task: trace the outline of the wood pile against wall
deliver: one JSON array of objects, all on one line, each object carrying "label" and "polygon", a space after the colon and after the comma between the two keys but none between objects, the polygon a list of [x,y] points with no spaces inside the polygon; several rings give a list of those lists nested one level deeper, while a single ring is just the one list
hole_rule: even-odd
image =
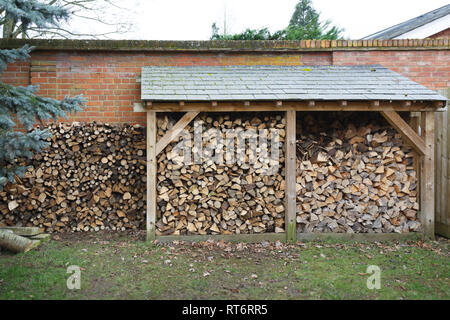
[{"label": "wood pile against wall", "polygon": [[[282,114],[244,114],[240,113],[224,114],[201,114],[185,128],[193,135],[195,121],[202,120],[204,132],[215,127],[224,133],[226,129],[258,130],[274,128],[279,129],[280,153],[280,166],[278,172],[272,175],[261,175],[263,165],[258,158],[257,164],[251,164],[247,161],[251,151],[246,140],[246,161],[242,164],[235,163],[229,164],[217,164],[212,161],[204,161],[200,164],[182,165],[171,158],[171,150],[178,142],[173,142],[158,156],[158,201],[157,206],[159,214],[156,224],[158,235],[179,234],[239,234],[273,232],[284,232],[284,201],[285,195],[284,172],[284,156],[285,120]],[[158,120],[158,137],[160,138],[175,124],[176,120],[165,118]],[[203,147],[213,140],[203,139]]]},{"label": "wood pile against wall", "polygon": [[32,168],[28,170],[24,178],[18,179],[16,185],[9,184],[0,194],[0,224],[8,226],[33,226],[42,228],[49,232],[104,230],[105,229],[120,230],[142,228],[145,220],[145,197],[146,180],[145,133],[143,127],[126,125],[121,126],[104,124],[89,123],[85,124],[75,123],[71,124],[51,124],[50,129],[52,134],[50,147],[31,161]]},{"label": "wood pile against wall", "polygon": [[[298,228],[304,232],[404,232],[421,230],[417,217],[418,203],[416,174],[413,165],[413,153],[402,141],[399,135],[379,117],[348,113],[348,119],[340,113],[298,113],[297,118],[297,212]],[[0,225],[36,226],[51,232],[73,231],[143,229],[145,224],[146,164],[146,144],[144,128],[137,125],[75,124],[51,124],[51,147],[31,161],[33,168],[17,183],[8,185],[0,194]],[[268,176],[260,174],[258,166],[205,163],[182,166],[173,161],[171,151],[177,142],[173,142],[158,155],[157,234],[222,234],[284,232],[285,193],[284,170],[284,114],[246,114],[242,113],[220,114],[201,114],[196,117],[203,121],[204,131],[210,128],[233,129],[280,129],[280,168],[276,174]],[[160,115],[158,119],[158,135],[160,139],[178,119]],[[192,133],[194,127],[192,121],[186,128]]]},{"label": "wood pile against wall", "polygon": [[304,116],[298,125],[300,132],[297,142],[297,223],[302,232],[345,232],[349,233],[384,232],[395,232],[400,233],[420,230],[421,226],[417,216],[419,206],[418,201],[416,172],[413,165],[413,153],[409,147],[403,143],[400,135],[375,113],[348,114],[349,118],[339,118],[332,114],[319,116],[315,113]]}]

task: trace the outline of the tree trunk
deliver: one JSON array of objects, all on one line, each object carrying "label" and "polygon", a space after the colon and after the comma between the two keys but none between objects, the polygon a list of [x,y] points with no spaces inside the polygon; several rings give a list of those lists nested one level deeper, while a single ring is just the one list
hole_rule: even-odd
[{"label": "tree trunk", "polygon": [[4,230],[0,230],[0,248],[4,248],[9,250],[13,252],[26,252],[30,250],[33,244],[33,241],[26,238],[14,234],[13,232]]},{"label": "tree trunk", "polygon": [[16,21],[10,17],[5,17],[6,20],[3,25],[3,38],[5,39],[9,39],[14,38],[13,32],[15,27]]}]

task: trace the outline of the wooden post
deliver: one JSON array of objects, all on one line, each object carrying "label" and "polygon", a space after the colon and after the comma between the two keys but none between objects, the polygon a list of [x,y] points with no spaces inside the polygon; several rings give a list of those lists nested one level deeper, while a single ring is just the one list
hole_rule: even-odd
[{"label": "wooden post", "polygon": [[437,112],[434,114],[435,118],[435,174],[434,172],[435,178],[435,223],[441,222],[441,206],[442,202],[440,200],[443,188],[443,175],[441,158],[442,154],[443,126],[442,127],[443,117],[443,112]]},{"label": "wooden post", "polygon": [[[419,130],[420,124],[420,112],[411,112],[410,122],[410,126],[417,134],[418,136],[420,133],[420,128]],[[420,156],[417,152],[417,151],[413,150],[413,156],[414,154],[413,160],[413,164],[414,170],[416,173],[416,181],[419,182],[420,180]],[[420,193],[420,183],[417,183],[417,191],[419,195]]]},{"label": "wooden post", "polygon": [[286,141],[285,139],[286,147],[285,174],[286,186],[285,225],[287,241],[296,241],[296,111],[286,111]]},{"label": "wooden post", "polygon": [[[449,162],[450,158],[450,130],[448,130],[448,126],[450,119],[450,113],[447,108],[444,112],[436,112],[436,126],[435,130],[436,134],[436,150],[435,154],[436,158],[436,176],[436,188],[435,192],[436,196],[435,221],[435,233],[448,238],[450,237],[450,170]],[[438,92],[442,95],[450,98],[450,88],[438,90]]]},{"label": "wooden post", "polygon": [[434,161],[435,156],[434,151],[434,130],[435,118],[433,112],[422,112],[421,117],[421,126],[422,136],[425,141],[426,147],[425,155],[421,157],[421,169],[420,192],[421,200],[420,198],[421,221],[424,228],[424,233],[427,238],[434,239],[435,199],[434,190],[435,192],[435,180],[434,171],[435,165]]},{"label": "wooden post", "polygon": [[[447,231],[446,233],[447,237],[450,237],[450,182],[450,129],[449,131],[448,126],[450,123],[450,112],[447,108],[446,115],[447,115],[446,130],[447,137],[446,146],[446,159],[445,159],[447,166],[447,176],[446,174],[447,179],[447,183],[446,198],[447,202],[446,207],[446,215],[444,219],[443,218],[443,222],[447,227]],[[450,98],[450,89],[448,90],[449,94],[446,96]],[[446,107],[450,109],[450,106]]]},{"label": "wooden post", "polygon": [[[447,137],[446,146],[446,159],[445,159],[447,166],[446,171],[447,169],[447,176],[446,174],[447,182],[447,189],[445,194],[447,202],[446,207],[446,211],[445,209],[446,214],[443,220],[443,224],[447,226],[445,235],[450,238],[450,129],[449,131],[448,126],[450,123],[450,112],[447,108],[446,114],[447,115],[446,130]],[[446,96],[450,98],[450,89],[448,89],[449,94]],[[446,107],[450,109],[450,105]]]},{"label": "wooden post", "polygon": [[147,241],[155,240],[156,236],[155,230],[156,215],[156,211],[157,207],[156,202],[156,192],[157,167],[156,156],[156,111],[147,111],[147,204],[146,202],[147,208],[146,219]]}]

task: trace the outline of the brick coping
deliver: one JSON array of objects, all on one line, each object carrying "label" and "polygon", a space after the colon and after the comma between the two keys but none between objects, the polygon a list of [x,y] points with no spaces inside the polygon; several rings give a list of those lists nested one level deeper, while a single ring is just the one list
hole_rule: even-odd
[{"label": "brick coping", "polygon": [[298,41],[270,40],[248,41],[215,40],[199,41],[170,41],[148,40],[77,40],[55,39],[33,39],[29,40],[17,39],[0,39],[0,48],[17,48],[27,43],[33,46],[38,50],[103,51],[128,51],[185,52],[286,52],[319,51],[359,51],[382,50],[446,50],[450,49],[449,39],[409,39],[387,40],[302,40]]}]

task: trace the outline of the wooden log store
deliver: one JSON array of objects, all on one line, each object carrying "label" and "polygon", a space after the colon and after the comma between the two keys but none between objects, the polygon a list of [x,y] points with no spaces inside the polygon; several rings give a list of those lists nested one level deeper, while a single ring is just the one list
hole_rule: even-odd
[{"label": "wooden log store", "polygon": [[[142,104],[135,104],[135,112],[147,111],[147,214],[146,219],[147,239],[171,240],[176,239],[195,240],[213,237],[217,239],[254,241],[312,239],[324,237],[335,237],[373,240],[392,239],[404,236],[418,236],[434,237],[434,212],[435,208],[434,181],[434,113],[445,109],[447,98],[386,68],[375,66],[243,66],[142,67],[141,96]],[[283,123],[285,132],[284,147],[284,225],[277,229],[279,232],[227,234],[170,235],[158,234],[156,223],[161,214],[158,209],[158,168],[158,156],[170,143],[180,138],[181,131],[202,113],[212,114],[217,112],[226,113],[269,113],[277,112],[284,115]],[[415,164],[418,170],[418,218],[422,226],[419,232],[407,233],[392,232],[380,233],[313,233],[299,227],[298,207],[302,205],[295,194],[303,187],[299,181],[301,173],[297,163],[296,141],[298,137],[297,122],[312,112],[319,111],[324,113],[365,112],[379,113],[401,136],[404,142],[410,146],[416,156]],[[183,114],[178,121],[158,139],[157,113],[174,112]],[[415,123],[413,117],[409,124],[403,115],[408,116],[420,113],[420,123]],[[221,202],[216,208],[221,209]]]}]

